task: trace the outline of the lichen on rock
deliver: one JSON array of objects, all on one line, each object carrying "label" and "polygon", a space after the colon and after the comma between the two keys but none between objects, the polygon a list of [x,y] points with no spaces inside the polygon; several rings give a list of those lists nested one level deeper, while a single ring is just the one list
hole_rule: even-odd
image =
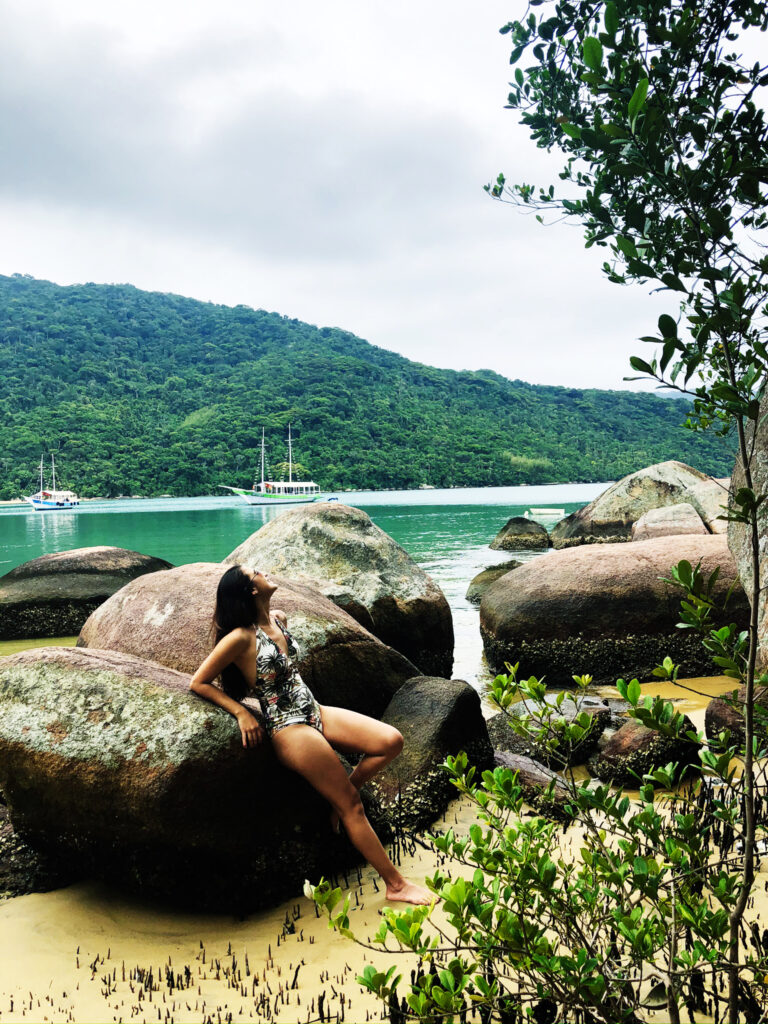
[{"label": "lichen on rock", "polygon": [[556,524],[551,535],[552,545],[557,549],[586,544],[623,542],[630,540],[632,524],[649,510],[688,501],[690,492],[700,484],[709,482],[711,478],[691,467],[677,461],[671,460],[647,467],[625,477],[613,484],[587,505],[566,517]]}]

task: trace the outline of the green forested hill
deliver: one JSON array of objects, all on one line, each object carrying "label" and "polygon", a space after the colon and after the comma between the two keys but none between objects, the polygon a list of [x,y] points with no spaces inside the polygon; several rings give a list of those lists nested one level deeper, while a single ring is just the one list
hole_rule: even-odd
[{"label": "green forested hill", "polygon": [[0,498],[17,497],[33,480],[42,451],[56,450],[64,484],[76,487],[83,496],[127,494],[191,495],[216,492],[219,484],[250,485],[258,464],[261,429],[265,427],[272,464],[285,458],[285,429],[290,421],[296,438],[295,457],[323,488],[393,488],[415,486],[488,485],[612,479],[651,463],[675,457],[718,476],[731,473],[732,446],[720,439],[683,430],[685,403],[645,394],[535,386],[487,372],[457,372],[427,367],[371,345],[343,330],[322,328],[244,306],[229,308],[172,295],[143,292],[131,286],[60,286],[22,276],[0,277]]}]

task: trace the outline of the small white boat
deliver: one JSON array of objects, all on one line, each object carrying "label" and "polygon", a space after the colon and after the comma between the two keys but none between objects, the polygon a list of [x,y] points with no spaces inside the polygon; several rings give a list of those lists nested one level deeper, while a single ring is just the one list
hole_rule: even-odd
[{"label": "small white boat", "polygon": [[529,519],[559,519],[565,517],[565,509],[559,508],[536,508],[532,507],[524,513],[524,518]]},{"label": "small white boat", "polygon": [[44,459],[41,455],[40,470],[40,486],[38,492],[30,496],[23,497],[36,511],[51,511],[70,510],[79,506],[79,498],[73,491],[57,489],[56,482],[54,454],[51,453],[51,471],[52,481],[50,489],[46,489],[44,483]]},{"label": "small white boat", "polygon": [[325,496],[314,481],[293,480],[292,445],[291,428],[289,424],[288,433],[288,481],[275,481],[266,479],[265,441],[264,430],[262,431],[261,454],[261,479],[254,482],[252,490],[225,485],[219,485],[239,496],[249,504],[267,506],[308,503],[322,500]]}]

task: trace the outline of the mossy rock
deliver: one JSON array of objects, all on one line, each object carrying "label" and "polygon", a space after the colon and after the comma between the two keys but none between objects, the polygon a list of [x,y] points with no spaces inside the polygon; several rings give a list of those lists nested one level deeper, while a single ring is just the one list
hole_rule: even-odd
[{"label": "mossy rock", "polygon": [[548,532],[544,526],[534,520],[519,516],[510,518],[494,539],[489,546],[493,550],[503,550],[508,551],[529,550],[544,551],[551,545]]},{"label": "mossy rock", "polygon": [[46,554],[22,564],[0,578],[0,640],[49,638],[76,635],[92,612],[110,596],[136,577],[173,567],[168,561],[117,547],[97,546]]},{"label": "mossy rock", "polygon": [[484,594],[490,585],[522,564],[519,560],[508,560],[497,565],[489,566],[484,569],[471,580],[465,596],[466,600],[471,603],[479,605]]}]

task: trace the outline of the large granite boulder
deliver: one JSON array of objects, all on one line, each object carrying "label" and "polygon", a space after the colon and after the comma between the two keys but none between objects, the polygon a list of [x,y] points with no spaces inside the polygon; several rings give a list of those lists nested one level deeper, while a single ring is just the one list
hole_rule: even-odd
[{"label": "large granite boulder", "polygon": [[683,535],[632,544],[585,546],[550,553],[546,558],[535,558],[493,584],[484,595],[480,610],[481,633],[487,659],[493,671],[503,671],[505,663],[520,663],[520,674],[544,677],[551,686],[572,686],[572,674],[591,674],[597,683],[614,683],[617,677],[646,679],[667,654],[682,666],[681,677],[711,674],[712,663],[695,631],[679,629],[681,591],[664,582],[674,564],[684,558],[710,575],[718,565],[721,571],[713,594],[721,602],[735,581],[725,620],[744,626],[748,620],[748,604],[736,577],[736,569],[724,536]]},{"label": "large granite boulder", "polygon": [[553,548],[565,548],[584,544],[629,541],[632,524],[649,510],[688,501],[688,492],[697,485],[710,480],[706,475],[680,462],[670,461],[648,467],[625,477],[612,485],[585,507],[569,515],[555,525],[551,535]]},{"label": "large granite boulder", "polygon": [[401,652],[423,672],[448,677],[452,671],[454,638],[450,608],[441,590],[400,545],[374,524],[363,510],[324,501],[285,511],[252,535],[224,560],[230,564],[242,564],[309,584],[351,615],[384,643]]},{"label": "large granite boulder", "polygon": [[488,566],[475,576],[470,582],[465,597],[468,602],[479,605],[483,595],[490,585],[503,576],[520,566],[522,562],[515,560],[509,560],[494,566]]},{"label": "large granite boulder", "polygon": [[[195,563],[136,579],[99,607],[84,624],[77,646],[122,652],[151,660],[180,671],[193,673],[213,647],[212,619],[217,585],[226,567],[217,563]],[[286,611],[290,629],[303,649],[298,664],[302,676],[320,703],[340,706],[379,717],[401,684],[418,673],[413,663],[366,631],[359,623],[312,587],[277,577],[278,588],[271,605]]]},{"label": "large granite boulder", "polygon": [[0,578],[0,640],[55,637],[77,634],[92,611],[124,585],[137,577],[173,567],[167,561],[118,547],[96,546],[44,555],[22,564]]},{"label": "large granite boulder", "polygon": [[682,502],[677,504],[660,508],[652,509],[642,515],[631,527],[631,541],[644,541],[661,537],[685,534],[695,534],[704,535],[710,532],[696,509],[689,502]]},{"label": "large granite boulder", "polygon": [[493,754],[477,691],[463,681],[438,678],[418,677],[408,681],[396,694],[384,713],[383,720],[398,729],[404,737],[404,751],[369,784],[394,821],[404,827],[416,829],[430,825],[444,810],[457,793],[442,765],[446,757],[465,751],[470,762],[481,771],[491,766]]},{"label": "large granite boulder", "polygon": [[53,647],[27,651],[0,660],[0,782],[15,829],[24,840],[83,873],[100,874],[183,903],[246,911],[299,892],[304,878],[318,879],[349,863],[354,852],[347,842],[332,835],[327,804],[300,776],[281,767],[267,742],[254,749],[243,749],[236,720],[222,710],[190,693],[188,675],[136,657],[111,651]]},{"label": "large granite boulder", "polygon": [[686,495],[687,500],[697,511],[711,533],[727,533],[728,527],[727,520],[721,518],[725,513],[729,503],[730,478],[708,478],[707,480],[694,486]]},{"label": "large granite boulder", "polygon": [[[686,765],[698,763],[699,744],[681,736],[666,736],[645,726],[636,719],[630,719],[589,759],[589,768],[592,774],[604,781],[620,786],[637,787],[644,775],[671,762]],[[685,716],[687,731],[696,732],[693,723]]]},{"label": "large granite boulder", "polygon": [[547,550],[550,545],[549,533],[544,526],[537,522],[522,516],[517,516],[509,519],[496,536],[489,546],[493,550]]}]

